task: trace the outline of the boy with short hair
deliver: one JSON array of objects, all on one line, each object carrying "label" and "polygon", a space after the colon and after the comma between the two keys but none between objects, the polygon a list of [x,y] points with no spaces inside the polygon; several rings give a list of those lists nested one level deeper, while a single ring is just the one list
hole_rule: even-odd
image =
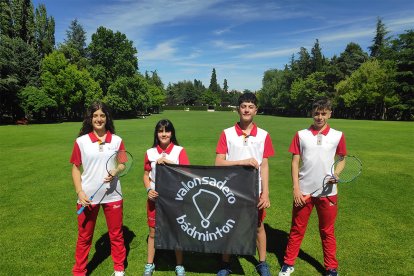
[{"label": "boy with short hair", "polygon": [[345,138],[343,133],[331,128],[328,124],[328,120],[331,116],[332,110],[330,101],[326,99],[322,99],[315,102],[312,109],[313,123],[309,128],[298,131],[295,135],[288,151],[292,153],[291,171],[293,186],[293,201],[292,222],[287,246],[284,258],[284,263],[279,273],[279,276],[289,276],[294,270],[294,264],[299,252],[301,243],[304,237],[309,218],[315,205],[318,214],[320,235],[322,242],[324,257],[324,265],[326,269],[326,275],[337,276],[337,272],[338,262],[336,258],[336,241],[334,233],[334,226],[337,214],[337,189],[336,184],[338,179],[334,177],[330,178],[325,188],[321,189],[325,176],[331,174],[330,170],[336,156],[342,157],[346,155],[346,151]]},{"label": "boy with short hair", "polygon": [[[256,267],[257,272],[263,276],[270,276],[269,268],[266,262],[266,234],[263,223],[266,213],[264,209],[270,207],[269,192],[269,188],[268,184],[269,178],[269,174],[268,157],[273,156],[274,151],[270,135],[264,130],[259,128],[253,123],[253,119],[257,112],[257,99],[255,94],[249,92],[243,94],[239,97],[237,110],[240,118],[239,122],[233,126],[224,130],[219,139],[216,150],[216,158],[215,162],[216,166],[230,166],[235,165],[252,166],[259,170],[259,192],[260,196],[258,205],[259,213],[259,218],[257,232],[257,246],[259,257],[259,263]],[[230,254],[223,254],[222,257],[223,264],[217,275],[222,276],[229,275],[231,271],[229,263],[230,259]]]}]

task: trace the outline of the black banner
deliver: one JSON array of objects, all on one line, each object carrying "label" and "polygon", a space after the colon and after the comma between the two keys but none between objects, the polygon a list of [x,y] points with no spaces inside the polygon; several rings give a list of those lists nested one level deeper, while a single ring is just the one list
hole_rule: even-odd
[{"label": "black banner", "polygon": [[159,195],[156,201],[156,225],[155,248],[210,253],[223,253],[245,255],[255,255],[258,215],[257,205],[258,201],[258,171],[252,167],[233,166],[156,165],[156,189]]}]

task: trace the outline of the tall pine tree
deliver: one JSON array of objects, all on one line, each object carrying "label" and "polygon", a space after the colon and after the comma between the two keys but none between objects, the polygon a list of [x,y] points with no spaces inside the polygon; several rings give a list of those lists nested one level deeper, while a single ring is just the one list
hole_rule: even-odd
[{"label": "tall pine tree", "polygon": [[35,38],[38,51],[41,57],[43,57],[53,51],[55,44],[55,38],[54,34],[55,30],[55,22],[53,17],[47,17],[47,13],[46,8],[44,4],[40,4],[36,9],[35,14]]},{"label": "tall pine tree", "polygon": [[70,62],[77,65],[79,69],[86,68],[88,64],[87,54],[86,47],[86,33],[82,25],[76,19],[71,22],[68,30],[66,32],[66,37],[63,43],[58,46],[59,51],[61,51]]},{"label": "tall pine tree", "polygon": [[383,59],[386,50],[389,46],[389,42],[390,38],[387,37],[388,32],[384,24],[380,18],[377,19],[376,30],[376,34],[373,40],[373,44],[369,47],[370,51],[370,56],[376,58]]},{"label": "tall pine tree", "polygon": [[214,93],[218,95],[219,95],[220,91],[220,88],[217,82],[216,72],[215,68],[213,68],[211,77],[210,81],[209,90],[210,90]]},{"label": "tall pine tree", "polygon": [[311,50],[311,63],[312,73],[316,72],[320,72],[322,71],[325,64],[325,59],[322,53],[319,43],[318,39],[316,39],[316,41],[312,49]]},{"label": "tall pine tree", "polygon": [[34,28],[35,30],[33,7],[31,0],[12,0],[11,3],[11,8],[13,16],[13,29],[14,37],[19,37],[25,42],[29,44],[34,43]]},{"label": "tall pine tree", "polygon": [[11,5],[11,1],[9,0],[0,0],[0,35],[4,35],[9,37],[13,37],[13,23]]}]

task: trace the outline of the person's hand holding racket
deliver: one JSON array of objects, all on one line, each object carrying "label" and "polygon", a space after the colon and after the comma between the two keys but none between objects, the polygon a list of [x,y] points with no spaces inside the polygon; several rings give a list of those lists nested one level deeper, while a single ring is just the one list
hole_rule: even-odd
[{"label": "person's hand holding racket", "polygon": [[114,180],[114,178],[121,177],[127,174],[132,166],[133,160],[132,155],[128,152],[124,150],[121,150],[116,152],[107,160],[106,165],[106,170],[108,174],[104,179],[103,182],[95,192],[88,198],[85,192],[81,191],[78,193],[79,203],[83,206],[76,212],[79,216],[84,210],[86,206],[90,205],[93,199],[99,190],[106,184]]},{"label": "person's hand holding racket", "polygon": [[[123,172],[124,171],[126,167],[124,163],[119,163],[119,161],[115,168],[109,171],[107,176],[105,177],[104,178],[104,183],[107,183],[112,181],[115,177],[122,176],[124,175]],[[119,152],[118,153],[119,155]]]},{"label": "person's hand holding racket", "polygon": [[362,163],[357,157],[348,155],[346,156],[342,156],[337,160],[335,162],[331,167],[331,174],[325,176],[322,182],[322,186],[313,192],[307,195],[303,195],[303,199],[306,200],[308,199],[319,190],[325,191],[327,185],[332,185],[340,183],[347,183],[351,182],[357,178],[361,174],[362,170]]},{"label": "person's hand holding racket", "polygon": [[85,207],[91,204],[91,199],[89,199],[85,192],[82,189],[78,194],[79,203],[84,207]]}]

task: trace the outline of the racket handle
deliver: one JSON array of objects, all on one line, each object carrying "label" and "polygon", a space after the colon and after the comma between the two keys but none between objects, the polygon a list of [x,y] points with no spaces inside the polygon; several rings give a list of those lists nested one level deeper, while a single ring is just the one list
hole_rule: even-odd
[{"label": "racket handle", "polygon": [[[100,190],[105,183],[105,182],[101,184],[101,185],[89,199],[89,201],[92,201],[97,192]],[[85,207],[86,206],[82,206],[77,212],[78,216],[79,215],[84,211]]]},{"label": "racket handle", "polygon": [[[78,215],[80,215],[84,210],[86,206],[82,206],[77,212]],[[95,194],[90,197],[89,200],[91,201],[94,197],[96,193],[95,191]]]},{"label": "racket handle", "polygon": [[86,206],[82,206],[77,212],[78,216],[79,215],[84,211],[85,207]]}]

